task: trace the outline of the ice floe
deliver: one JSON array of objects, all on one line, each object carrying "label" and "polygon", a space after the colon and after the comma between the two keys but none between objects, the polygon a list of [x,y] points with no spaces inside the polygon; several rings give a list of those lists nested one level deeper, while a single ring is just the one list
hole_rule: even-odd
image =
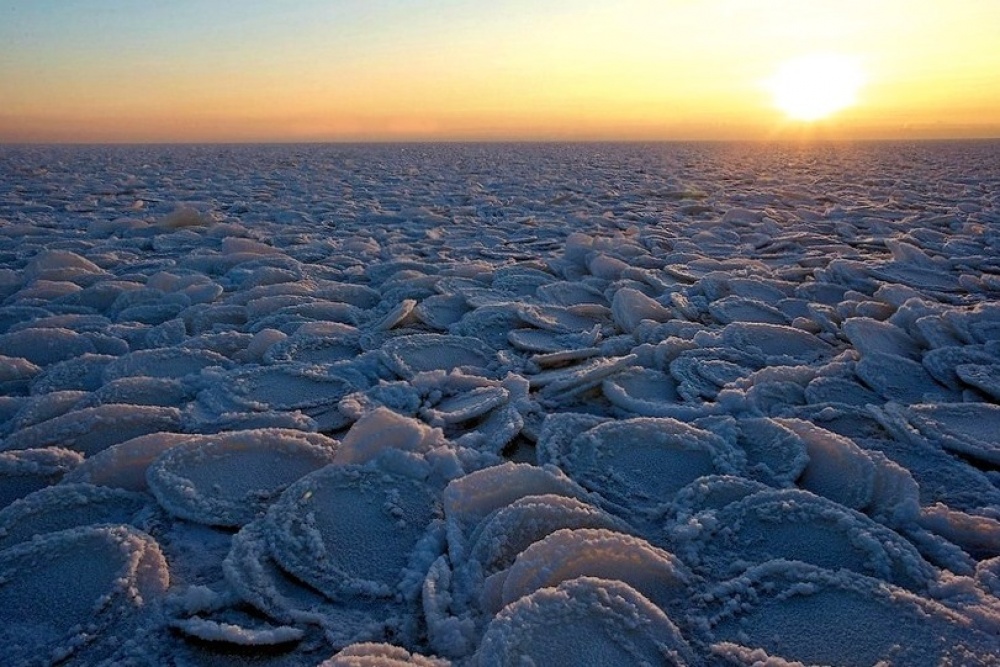
[{"label": "ice floe", "polygon": [[[874,664],[885,660],[891,664],[936,665],[946,662],[973,664],[995,663],[994,638],[974,628],[971,619],[930,600],[888,585],[883,582],[846,571],[835,571],[781,561],[772,561],[718,586],[706,594],[710,612],[708,622],[712,639],[760,648],[770,655],[806,664]],[[838,632],[817,632],[816,628],[835,628]]]},{"label": "ice floe", "polygon": [[146,474],[150,489],[162,506],[175,516],[196,522],[220,526],[242,526],[262,514],[286,487],[300,478],[333,462],[337,452],[337,442],[322,435],[270,429],[234,431],[212,436],[202,436],[188,439],[167,449],[150,464]]},{"label": "ice floe", "polygon": [[81,453],[57,447],[44,447],[0,452],[0,505],[4,506],[34,491],[42,489],[61,480],[64,476],[82,463],[84,459]]},{"label": "ice floe", "polygon": [[554,588],[544,588],[505,607],[489,625],[477,654],[478,665],[512,665],[524,660],[548,664],[584,664],[590,662],[605,664],[662,664],[685,665],[697,664],[698,660],[678,629],[659,608],[627,584],[587,577],[567,581]]},{"label": "ice floe", "polygon": [[79,526],[87,526],[101,524],[126,524],[141,528],[153,518],[154,508],[148,496],[119,489],[81,484],[59,484],[41,489],[20,499],[0,510],[0,550],[32,539],[37,536]]},{"label": "ice floe", "polygon": [[1000,614],[1000,232],[1000,180],[995,143],[740,146],[724,144],[6,147],[0,167],[0,636],[4,664],[323,665],[675,664],[682,665],[995,665]]},{"label": "ice floe", "polygon": [[0,551],[0,600],[7,621],[0,632],[10,664],[53,663],[68,660],[88,663],[111,662],[121,644],[132,640],[155,618],[153,611],[170,584],[167,565],[155,540],[143,533],[124,526],[88,526],[51,533]]},{"label": "ice floe", "polygon": [[274,558],[282,567],[334,600],[356,595],[371,597],[391,597],[396,594],[413,551],[438,514],[439,499],[417,479],[349,465],[332,465],[309,474],[287,488],[267,512],[268,537]]}]

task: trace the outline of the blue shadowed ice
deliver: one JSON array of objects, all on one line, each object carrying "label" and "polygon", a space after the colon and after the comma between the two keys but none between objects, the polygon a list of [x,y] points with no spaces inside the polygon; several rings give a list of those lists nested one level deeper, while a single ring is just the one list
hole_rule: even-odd
[{"label": "blue shadowed ice", "polygon": [[1000,171],[995,142],[813,145],[660,144],[175,146],[4,146],[0,173],[0,663],[12,665],[455,665],[1000,665],[995,648],[1000,625]]}]

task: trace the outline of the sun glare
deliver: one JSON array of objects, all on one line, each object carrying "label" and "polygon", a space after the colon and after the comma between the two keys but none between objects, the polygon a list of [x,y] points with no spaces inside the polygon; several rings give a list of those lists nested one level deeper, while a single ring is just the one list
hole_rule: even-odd
[{"label": "sun glare", "polygon": [[774,105],[792,119],[805,122],[821,120],[855,104],[859,90],[864,82],[863,70],[857,59],[837,54],[814,54],[800,57],[784,62],[767,82],[767,86],[772,95]]}]

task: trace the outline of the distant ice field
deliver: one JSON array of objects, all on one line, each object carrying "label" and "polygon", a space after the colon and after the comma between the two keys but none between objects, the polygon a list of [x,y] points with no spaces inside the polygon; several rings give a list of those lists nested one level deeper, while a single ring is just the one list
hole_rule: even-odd
[{"label": "distant ice field", "polygon": [[0,146],[0,661],[5,665],[493,666],[506,665],[870,666],[1000,665],[1000,141],[836,144],[463,144],[110,146]]}]

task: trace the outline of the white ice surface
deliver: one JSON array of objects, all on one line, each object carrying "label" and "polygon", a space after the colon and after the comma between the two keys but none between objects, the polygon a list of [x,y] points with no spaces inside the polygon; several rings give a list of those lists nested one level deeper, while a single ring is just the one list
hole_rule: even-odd
[{"label": "white ice surface", "polygon": [[1000,618],[1000,147],[994,142],[912,144],[744,145],[6,146],[0,166],[0,624],[4,664],[310,665],[431,664],[752,664],[995,664]]}]

